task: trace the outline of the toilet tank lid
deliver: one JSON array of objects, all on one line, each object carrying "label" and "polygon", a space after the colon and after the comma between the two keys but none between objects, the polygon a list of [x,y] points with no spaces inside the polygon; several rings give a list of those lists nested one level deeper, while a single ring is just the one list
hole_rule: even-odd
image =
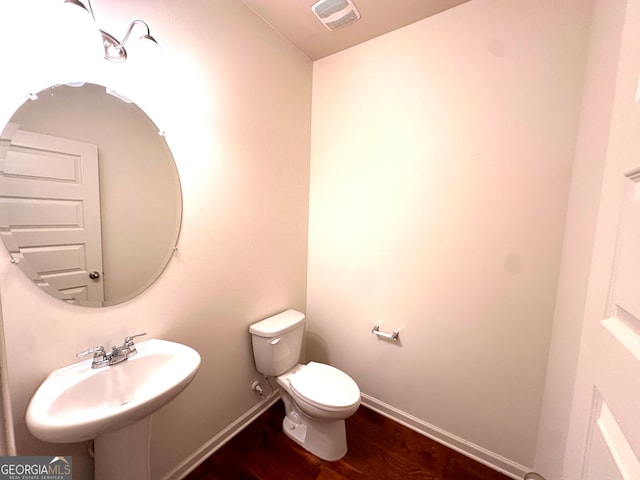
[{"label": "toilet tank lid", "polygon": [[295,328],[304,320],[305,316],[304,314],[295,310],[290,309],[275,315],[253,324],[250,327],[250,333],[262,337],[275,337]]}]

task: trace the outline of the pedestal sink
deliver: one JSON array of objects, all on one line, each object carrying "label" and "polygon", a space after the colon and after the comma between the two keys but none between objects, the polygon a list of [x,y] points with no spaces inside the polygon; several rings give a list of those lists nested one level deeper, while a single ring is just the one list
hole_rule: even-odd
[{"label": "pedestal sink", "polygon": [[95,480],[118,479],[150,479],[149,460],[149,436],[150,414],[174,398],[191,382],[200,367],[200,356],[194,349],[178,343],[155,339],[136,343],[137,354],[119,364],[95,369],[91,368],[91,359],[53,371],[45,380],[33,396],[26,413],[26,423],[32,434],[41,440],[53,443],[74,443],[94,439],[95,467]]}]

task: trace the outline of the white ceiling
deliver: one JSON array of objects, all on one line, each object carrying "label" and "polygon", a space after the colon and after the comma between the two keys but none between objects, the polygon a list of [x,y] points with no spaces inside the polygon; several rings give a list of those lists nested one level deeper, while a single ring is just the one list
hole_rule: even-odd
[{"label": "white ceiling", "polygon": [[351,25],[332,31],[328,30],[317,18],[310,8],[318,0],[241,0],[254,12],[295,45],[311,59],[316,60],[363,42],[370,39],[464,3],[470,0],[353,0],[361,15],[361,19]]}]

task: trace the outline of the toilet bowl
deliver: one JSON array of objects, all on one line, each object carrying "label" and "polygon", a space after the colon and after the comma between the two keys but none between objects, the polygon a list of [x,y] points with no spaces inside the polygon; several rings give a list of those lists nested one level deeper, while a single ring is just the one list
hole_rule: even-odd
[{"label": "toilet bowl", "polygon": [[360,404],[360,392],[356,383],[342,371],[322,363],[311,362],[306,365],[297,365],[290,371],[276,378],[281,390],[281,396],[285,405],[286,416],[283,420],[283,431],[290,438],[321,459],[331,461],[340,460],[347,452],[345,420],[356,412]]},{"label": "toilet bowl", "polygon": [[311,417],[328,420],[347,418],[354,414],[360,403],[360,392],[356,383],[346,374],[337,368],[324,364],[310,361],[307,365],[297,365],[293,369],[278,377],[277,382],[290,396],[303,413]]},{"label": "toilet bowl", "polygon": [[355,381],[345,373],[334,367],[318,362],[298,363],[301,351],[304,314],[290,309],[279,314],[252,325],[250,329],[254,355],[257,370],[266,376],[276,377],[286,414],[283,420],[283,430],[286,435],[307,450],[323,460],[334,461],[343,457],[347,451],[345,420],[356,412],[360,404],[360,391]]}]

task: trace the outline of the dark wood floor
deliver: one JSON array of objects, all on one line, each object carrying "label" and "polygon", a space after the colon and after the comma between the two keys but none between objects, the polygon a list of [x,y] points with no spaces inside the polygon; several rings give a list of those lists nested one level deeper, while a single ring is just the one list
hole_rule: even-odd
[{"label": "dark wood floor", "polygon": [[367,408],[361,406],[356,414],[346,420],[348,449],[346,456],[338,462],[325,462],[308,453],[284,434],[281,426],[284,413],[282,401],[278,401],[257,419],[206,460],[187,476],[185,480],[338,480],[342,479],[367,480],[421,479],[428,480],[508,480],[509,478],[435,442]]}]

